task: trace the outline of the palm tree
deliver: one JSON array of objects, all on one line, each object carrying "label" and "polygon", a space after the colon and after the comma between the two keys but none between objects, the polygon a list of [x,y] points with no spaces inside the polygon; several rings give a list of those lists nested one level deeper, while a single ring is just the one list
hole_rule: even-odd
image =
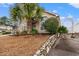
[{"label": "palm tree", "polygon": [[[43,8],[41,8],[38,4],[32,3],[22,3],[18,4],[15,4],[15,6],[12,10],[11,12],[12,14],[12,18],[16,20],[18,17],[19,19],[19,15],[21,20],[26,20],[28,31],[30,34],[32,27],[33,29],[33,27],[38,21],[41,17],[42,16]],[[20,8],[15,7],[18,6]]]},{"label": "palm tree", "polygon": [[23,16],[26,21],[27,19],[27,24],[28,32],[30,32],[33,27],[41,17],[42,16],[43,8],[41,8],[38,4],[32,3],[31,4],[29,3],[25,4],[27,3],[22,3],[24,4],[20,4],[24,6],[21,8],[23,12],[22,15],[23,13],[22,17]]},{"label": "palm tree", "polygon": [[[11,18],[13,21],[13,31],[15,35],[18,30],[18,21],[21,21],[21,17],[19,16],[21,16],[20,11],[20,9],[18,5],[16,3],[11,9],[10,7],[10,12]],[[19,23],[20,25],[20,22]]]}]

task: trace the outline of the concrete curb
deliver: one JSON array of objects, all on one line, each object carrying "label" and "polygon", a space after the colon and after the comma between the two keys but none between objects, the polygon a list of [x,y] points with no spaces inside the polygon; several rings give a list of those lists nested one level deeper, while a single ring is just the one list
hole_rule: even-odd
[{"label": "concrete curb", "polygon": [[12,34],[8,34],[6,35],[0,35],[0,37],[8,36]]}]

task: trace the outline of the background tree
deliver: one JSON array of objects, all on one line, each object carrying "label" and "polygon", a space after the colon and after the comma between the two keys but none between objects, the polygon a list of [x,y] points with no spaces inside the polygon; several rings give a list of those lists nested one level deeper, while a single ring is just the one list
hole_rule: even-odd
[{"label": "background tree", "polygon": [[48,18],[43,25],[44,25],[44,27],[50,34],[54,34],[58,32],[57,31],[59,27],[59,20],[58,22],[57,18],[56,18],[50,17],[52,18]]},{"label": "background tree", "polygon": [[62,34],[63,33],[68,33],[68,31],[66,27],[64,26],[60,26],[58,30],[58,33]]},{"label": "background tree", "polygon": [[19,6],[17,5],[19,4],[14,4],[14,6],[11,6],[10,11],[10,15],[13,23],[12,24],[13,29],[13,33],[17,35],[17,32],[19,34],[18,26],[20,25],[21,21],[21,12],[20,14],[21,11]]},{"label": "background tree", "polygon": [[5,16],[1,17],[0,18],[0,25],[6,25],[8,18]]}]

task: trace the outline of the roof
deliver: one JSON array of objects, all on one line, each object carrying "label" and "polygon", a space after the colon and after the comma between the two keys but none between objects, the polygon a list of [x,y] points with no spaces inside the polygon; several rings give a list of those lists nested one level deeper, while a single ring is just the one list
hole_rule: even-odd
[{"label": "roof", "polygon": [[48,12],[46,11],[44,11],[44,12],[49,14],[53,16],[59,16],[57,14]]}]

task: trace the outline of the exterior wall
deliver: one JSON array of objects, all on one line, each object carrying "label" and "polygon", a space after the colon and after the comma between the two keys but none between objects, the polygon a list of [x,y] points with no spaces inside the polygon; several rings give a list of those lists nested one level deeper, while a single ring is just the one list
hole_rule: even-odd
[{"label": "exterior wall", "polygon": [[27,21],[28,20],[24,19],[21,24],[20,23],[18,30],[19,28],[20,32],[24,30],[27,30]]},{"label": "exterior wall", "polygon": [[39,33],[49,33],[44,29],[45,30],[41,30],[41,26],[43,25],[40,24],[43,24],[41,23],[46,21],[44,20],[46,20],[51,17],[53,17],[57,18],[60,24],[59,23],[59,27],[61,25],[59,16],[54,15],[46,13],[43,13],[43,17],[45,17],[43,20],[43,21],[39,21],[39,25],[38,23],[37,26],[36,26]]},{"label": "exterior wall", "polygon": [[6,30],[7,31],[11,31],[12,29],[12,27],[8,26],[4,26],[6,25],[2,26],[4,25],[0,26],[0,31],[1,33],[4,29],[4,32]]},{"label": "exterior wall", "polygon": [[[43,22],[49,18],[51,17],[55,17],[56,19],[56,16],[58,20],[60,23],[60,21],[59,17],[53,14],[46,12],[45,12],[41,15],[44,17],[45,17],[43,21],[40,20],[36,25],[36,29],[37,29],[39,33],[49,33],[44,29],[45,30],[41,30],[41,26],[42,22]],[[27,30],[28,29],[27,26],[27,22],[25,18],[19,26],[19,28],[20,32],[24,30],[24,29]]]},{"label": "exterior wall", "polygon": [[36,23],[36,28],[38,31],[39,33],[40,29],[39,27],[39,23],[40,22]]},{"label": "exterior wall", "polygon": [[57,16],[57,20],[59,21],[59,26],[61,26],[61,23],[60,18],[61,17]]}]

